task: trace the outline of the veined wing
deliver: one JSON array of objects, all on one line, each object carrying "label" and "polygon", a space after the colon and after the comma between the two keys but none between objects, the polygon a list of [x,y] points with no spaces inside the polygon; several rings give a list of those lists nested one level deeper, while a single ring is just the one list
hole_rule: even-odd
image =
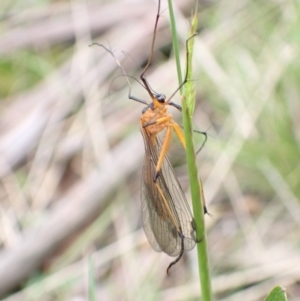
[{"label": "veined wing", "polygon": [[154,146],[147,134],[146,129],[141,129],[143,135],[145,147],[145,153],[143,169],[142,188],[142,206],[143,226],[147,237],[154,250],[158,251],[162,251],[171,256],[175,256],[179,255],[182,249],[182,236],[184,241],[183,242],[184,250],[191,250],[195,245],[196,236],[194,220],[191,211],[181,187],[174,173],[174,171],[167,156],[165,156],[160,174],[155,182],[153,180],[157,163],[161,148],[161,142],[157,136]]}]

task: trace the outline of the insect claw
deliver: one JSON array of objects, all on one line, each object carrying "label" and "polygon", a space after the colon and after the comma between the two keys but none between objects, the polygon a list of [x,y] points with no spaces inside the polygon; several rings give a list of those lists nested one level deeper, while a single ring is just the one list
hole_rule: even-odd
[{"label": "insect claw", "polygon": [[159,176],[160,172],[158,171],[157,173],[156,171],[153,177],[153,181],[156,182],[156,181]]},{"label": "insect claw", "polygon": [[196,239],[196,243],[198,243],[202,242],[203,238],[199,239]]}]

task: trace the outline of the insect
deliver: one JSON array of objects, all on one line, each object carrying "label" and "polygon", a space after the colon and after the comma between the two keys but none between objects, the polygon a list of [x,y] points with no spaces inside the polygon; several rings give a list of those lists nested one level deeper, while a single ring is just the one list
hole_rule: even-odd
[{"label": "insect", "polygon": [[[146,79],[145,74],[151,64],[154,48],[159,17],[160,17],[160,0],[158,0],[158,4],[157,13],[152,40],[151,49],[147,63],[140,76],[141,84],[147,91],[152,101],[153,102],[149,103],[136,97],[131,94],[131,87],[126,73],[112,51],[99,43],[98,45],[103,47],[113,56],[120,67],[129,85],[129,99],[145,104],[147,105],[142,111],[140,122],[140,129],[143,137],[145,148],[145,152],[142,175],[142,187],[141,191],[142,209],[143,228],[150,244],[155,251],[159,252],[163,252],[171,256],[177,257],[174,261],[170,263],[167,269],[167,274],[170,268],[180,260],[184,252],[193,249],[196,243],[196,226],[192,213],[180,184],[176,177],[172,166],[167,155],[167,151],[169,147],[172,132],[174,132],[185,149],[185,140],[184,135],[179,125],[173,120],[172,116],[167,110],[167,106],[172,106],[181,111],[181,106],[171,101],[173,97],[187,81],[188,71],[188,63],[186,70],[185,79],[172,95],[167,99],[164,94],[154,92]],[[189,60],[188,42],[193,36],[186,41],[186,59]],[[158,134],[165,130],[165,137],[161,143]],[[204,213],[208,213],[204,202]]]}]

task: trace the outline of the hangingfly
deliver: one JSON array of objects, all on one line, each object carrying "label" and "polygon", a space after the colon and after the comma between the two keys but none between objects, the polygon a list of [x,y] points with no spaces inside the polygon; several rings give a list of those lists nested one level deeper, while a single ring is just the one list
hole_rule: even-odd
[{"label": "hangingfly", "polygon": [[[158,0],[158,6],[153,35],[150,54],[146,65],[140,77],[142,86],[146,89],[152,101],[153,102],[149,103],[136,97],[131,94],[131,87],[126,73],[112,51],[104,46],[98,43],[113,56],[120,67],[129,85],[129,99],[148,105],[143,109],[140,121],[140,127],[144,142],[145,148],[145,154],[142,175],[142,187],[141,191],[143,227],[150,244],[155,251],[163,252],[171,256],[178,257],[167,267],[167,274],[171,267],[179,261],[185,251],[192,250],[196,243],[196,227],[192,213],[182,189],[176,177],[167,155],[167,151],[169,147],[172,132],[174,132],[185,149],[185,140],[183,132],[177,123],[173,120],[172,115],[168,113],[167,106],[172,106],[181,111],[181,107],[171,101],[172,97],[176,94],[187,81],[188,71],[188,63],[186,70],[185,79],[172,95],[167,100],[165,95],[153,91],[146,78],[145,74],[151,63],[154,49],[157,27],[160,14],[160,0]],[[195,36],[191,36],[186,42],[186,59],[189,60],[188,41]],[[164,130],[166,131],[163,141],[161,142],[157,134]],[[208,213],[204,202],[204,213]]]},{"label": "hangingfly", "polygon": [[[181,107],[170,100],[187,81],[187,77],[189,71],[187,67],[184,81],[177,90],[173,93],[168,100],[164,94],[154,92],[145,78],[145,74],[151,62],[154,48],[157,26],[160,14],[160,1],[158,1],[158,9],[155,23],[151,49],[148,61],[140,77],[144,86],[153,101],[144,108],[140,121],[140,126],[144,141],[145,147],[145,153],[143,169],[141,199],[142,199],[142,208],[143,226],[149,242],[155,251],[161,251],[171,256],[178,256],[167,268],[167,274],[171,266],[179,261],[185,250],[190,250],[196,245],[196,228],[193,216],[182,189],[175,175],[174,171],[166,154],[169,147],[172,132],[174,131],[185,149],[185,139],[181,129],[177,123],[173,120],[172,115],[168,113],[167,106],[170,105],[181,111]],[[160,141],[158,134],[165,129],[166,131],[163,142]],[[193,38],[193,36],[186,40],[187,62],[189,58],[188,45],[189,39]],[[144,101],[138,99],[129,94],[129,98],[144,103]],[[205,204],[204,205],[204,212],[207,212]]]}]

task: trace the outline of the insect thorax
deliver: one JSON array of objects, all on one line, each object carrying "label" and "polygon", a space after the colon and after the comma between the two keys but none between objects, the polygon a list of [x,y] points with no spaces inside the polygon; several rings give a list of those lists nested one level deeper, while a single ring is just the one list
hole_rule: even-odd
[{"label": "insect thorax", "polygon": [[[169,120],[172,120],[172,115],[167,112],[167,108],[165,106],[161,106],[161,107],[153,109],[149,108],[142,114],[141,119],[141,125],[146,131],[149,135],[156,135],[164,129],[169,126],[170,122]],[[162,118],[166,118],[170,119],[163,122],[157,122]]]}]

